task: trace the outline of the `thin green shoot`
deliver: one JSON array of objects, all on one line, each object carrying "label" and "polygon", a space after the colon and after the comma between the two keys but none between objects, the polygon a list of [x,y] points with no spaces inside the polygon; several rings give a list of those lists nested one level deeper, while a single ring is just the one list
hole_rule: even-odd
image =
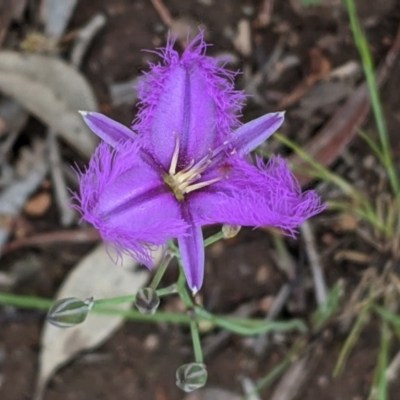
[{"label": "thin green shoot", "polygon": [[301,158],[309,164],[313,168],[309,171],[313,176],[324,180],[325,181],[333,183],[343,191],[343,193],[360,203],[366,203],[368,202],[365,196],[354,188],[350,183],[340,176],[332,172],[320,163],[314,159],[298,145],[288,138],[284,136],[279,133],[275,133],[273,137],[292,150]]},{"label": "thin green shoot", "polygon": [[275,382],[284,372],[298,357],[300,353],[305,347],[305,341],[301,339],[301,340],[296,341],[292,347],[281,362],[271,369],[266,376],[258,380],[256,383],[254,391],[246,395],[243,400],[250,400],[251,396],[267,388]]},{"label": "thin green shoot", "polygon": [[338,281],[329,292],[326,299],[325,303],[318,306],[317,310],[313,313],[311,319],[314,332],[315,331],[319,331],[334,314],[338,308],[340,301],[340,297],[343,287],[342,282]]},{"label": "thin green shoot", "polygon": [[378,363],[379,370],[378,391],[377,395],[378,400],[386,400],[388,395],[388,383],[387,379],[386,372],[388,365],[389,352],[390,348],[391,334],[387,321],[382,321],[381,334],[381,343],[379,352]]},{"label": "thin green shoot", "polygon": [[[154,314],[150,315],[142,314],[135,310],[125,310],[112,305],[121,304],[122,300],[128,301],[128,296],[121,296],[117,298],[95,300],[92,311],[99,314],[114,315],[121,316],[129,320],[133,320],[139,322],[163,322],[190,325],[194,319],[196,322],[207,321],[218,327],[224,328],[232,332],[242,335],[257,335],[261,333],[276,331],[283,332],[296,330],[303,333],[307,331],[307,327],[303,321],[297,319],[293,319],[288,321],[267,321],[263,319],[247,318],[241,318],[217,315],[212,314],[198,306],[191,306],[194,314],[165,312],[158,311]],[[49,309],[54,301],[51,299],[29,296],[9,294],[0,292],[0,304],[18,306],[16,307],[44,310]]]},{"label": "thin green shoot", "polygon": [[360,137],[367,143],[370,148],[378,158],[382,165],[385,165],[385,160],[381,150],[376,143],[371,137],[368,133],[361,129],[357,131]]},{"label": "thin green shoot", "polygon": [[191,323],[190,324],[191,335],[194,352],[195,358],[195,362],[198,363],[202,364],[203,362],[203,357],[201,344],[198,327],[197,322],[193,316]]},{"label": "thin green shoot", "polygon": [[357,341],[369,318],[370,310],[369,312],[369,307],[364,307],[360,312],[355,323],[342,348],[333,372],[333,377],[338,377],[342,372],[347,360],[350,353]]},{"label": "thin green shoot", "polygon": [[400,328],[400,316],[381,306],[377,306],[376,304],[372,306],[372,310],[376,313],[383,319],[385,320],[396,328]]},{"label": "thin green shoot", "polygon": [[381,339],[378,357],[378,362],[375,371],[374,376],[373,383],[370,394],[369,399],[384,400],[388,400],[388,380],[386,375],[386,371],[388,367],[389,350],[390,348],[391,334],[388,322],[383,319],[381,321]]},{"label": "thin green shoot", "polygon": [[[341,203],[342,206],[346,205],[346,207],[341,209],[351,209],[356,214],[357,214],[370,223],[378,229],[386,234],[390,234],[390,229],[380,220],[366,196],[352,185],[346,180],[340,176],[332,172],[320,163],[314,159],[298,145],[288,138],[278,133],[274,133],[274,137],[283,144],[292,150],[302,159],[308,163],[311,167],[309,174],[314,177],[333,184],[342,190],[343,193],[351,198],[354,204]],[[329,202],[329,204],[335,204],[335,202]]]},{"label": "thin green shoot", "polygon": [[398,178],[391,154],[386,124],[376,82],[371,54],[369,48],[367,40],[358,18],[356,8],[353,0],[344,0],[345,5],[348,13],[355,43],[357,47],[361,58],[372,107],[373,114],[375,119],[380,141],[383,164],[386,169],[393,192],[397,200],[400,200],[400,186]]}]

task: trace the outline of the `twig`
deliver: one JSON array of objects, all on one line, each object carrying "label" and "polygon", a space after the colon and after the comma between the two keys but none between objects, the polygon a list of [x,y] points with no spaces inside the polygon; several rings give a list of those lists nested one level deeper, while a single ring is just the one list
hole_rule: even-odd
[{"label": "twig", "polygon": [[320,260],[319,256],[317,252],[316,245],[312,228],[309,222],[305,221],[300,227],[301,232],[303,236],[306,249],[311,268],[316,295],[316,298],[318,305],[322,305],[326,303],[327,295],[327,290],[323,272],[322,268],[320,264]]},{"label": "twig", "polygon": [[19,130],[14,130],[10,132],[8,136],[0,146],[0,166],[4,163],[6,154],[10,151],[11,148],[14,144],[19,134]]},{"label": "twig", "polygon": [[298,395],[301,388],[310,373],[310,363],[314,359],[310,359],[310,355],[308,354],[293,364],[282,378],[276,388],[272,396],[271,395],[271,400],[292,400]]},{"label": "twig", "polygon": [[386,377],[389,382],[392,382],[397,379],[399,373],[400,367],[400,352],[398,352],[395,356],[390,364],[386,370],[385,375],[386,373]]},{"label": "twig", "polygon": [[21,239],[17,239],[11,242],[6,244],[1,248],[1,252],[4,254],[8,252],[31,246],[38,246],[40,247],[63,244],[77,244],[95,242],[101,239],[97,230],[93,228],[84,228],[82,229],[56,231],[39,234],[34,236]]},{"label": "twig", "polygon": [[106,22],[106,18],[102,13],[98,13],[93,16],[87,24],[77,32],[75,42],[71,54],[71,60],[72,64],[79,68],[81,64],[83,58],[90,44],[95,36],[104,26]]},{"label": "twig", "polygon": [[36,153],[33,160],[30,173],[18,180],[6,187],[0,196],[0,248],[6,242],[11,231],[11,224],[9,223],[12,218],[18,215],[29,196],[36,190],[46,175],[48,170],[48,166],[44,157],[44,146],[36,146]]},{"label": "twig", "polygon": [[[266,320],[270,321],[276,318],[280,313],[282,309],[286,303],[291,293],[291,284],[284,284],[281,288],[278,294],[275,298],[270,308],[267,313]],[[267,333],[263,334],[260,334],[256,339],[254,343],[254,351],[257,355],[261,355],[263,353],[269,342]]]},{"label": "twig", "polygon": [[151,0],[152,3],[161,20],[170,28],[171,28],[173,23],[173,19],[169,11],[165,5],[164,4],[162,0]]},{"label": "twig", "polygon": [[11,5],[10,2],[4,2],[0,3],[0,48],[1,48],[5,39],[8,29],[13,17],[13,12],[14,12],[13,8],[15,7],[15,1],[11,1]]},{"label": "twig", "polygon": [[245,399],[248,400],[261,400],[261,399],[256,389],[256,385],[254,383],[250,378],[246,377],[241,377],[241,382],[244,394],[245,394]]},{"label": "twig", "polygon": [[[151,2],[155,10],[165,25],[171,30],[173,30],[175,24],[173,23],[175,22],[171,14],[168,9],[165,5],[162,0],[151,0]],[[178,40],[182,48],[186,48],[187,43],[183,40]]]},{"label": "twig", "polygon": [[53,130],[49,128],[47,132],[47,142],[49,154],[49,165],[50,163],[52,181],[54,185],[55,196],[57,204],[61,217],[61,223],[64,227],[71,225],[74,221],[76,213],[72,208],[68,206],[69,200],[69,195],[62,169],[62,164],[59,147],[56,136]]},{"label": "twig", "polygon": [[271,17],[273,10],[274,4],[274,0],[264,0],[261,5],[260,10],[258,14],[256,19],[257,25],[257,27],[262,28],[266,27],[270,23]]}]

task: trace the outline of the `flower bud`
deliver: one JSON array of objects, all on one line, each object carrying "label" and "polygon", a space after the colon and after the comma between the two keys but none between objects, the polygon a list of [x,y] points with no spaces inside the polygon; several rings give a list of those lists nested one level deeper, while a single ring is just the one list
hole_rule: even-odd
[{"label": "flower bud", "polygon": [[156,311],[160,303],[160,299],[155,290],[149,287],[143,288],[138,291],[135,300],[135,305],[139,312],[143,314],[154,314]]},{"label": "flower bud", "polygon": [[205,365],[200,363],[189,363],[181,366],[177,369],[176,374],[176,385],[181,389],[186,392],[191,392],[198,389],[202,387],[206,384],[208,374]]},{"label": "flower bud", "polygon": [[241,227],[240,225],[235,225],[225,224],[222,226],[222,230],[223,238],[225,239],[229,239],[235,237],[238,233],[240,231]]},{"label": "flower bud", "polygon": [[83,322],[86,318],[89,312],[93,305],[93,298],[89,298],[83,301],[80,299],[73,297],[70,298],[60,299],[53,304],[48,313],[46,318],[48,322],[57,327],[62,328],[66,328],[75,326]]}]

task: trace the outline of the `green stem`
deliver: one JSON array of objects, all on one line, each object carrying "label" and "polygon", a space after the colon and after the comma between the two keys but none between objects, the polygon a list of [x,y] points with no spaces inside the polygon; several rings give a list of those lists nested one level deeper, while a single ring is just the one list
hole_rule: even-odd
[{"label": "green stem", "polygon": [[341,350],[333,372],[333,377],[335,378],[339,376],[343,369],[349,355],[352,349],[356,343],[363,329],[368,321],[370,309],[369,306],[365,306],[365,307],[361,309],[359,313],[356,321],[353,327],[345,341]]},{"label": "green stem", "polygon": [[303,321],[294,319],[292,320],[283,322],[279,321],[268,321],[261,319],[254,319],[238,318],[230,316],[226,316],[214,315],[200,307],[195,307],[194,310],[197,317],[207,320],[217,326],[238,334],[246,336],[250,336],[273,331],[278,331],[282,332],[286,331],[297,330],[301,332],[307,331],[307,328]]},{"label": "green stem", "polygon": [[177,284],[173,284],[169,286],[161,289],[158,289],[156,292],[159,297],[160,297],[176,293],[178,293],[178,289]]},{"label": "green stem", "polygon": [[[174,313],[158,312],[152,315],[146,315],[134,310],[124,310],[114,307],[104,307],[105,300],[111,300],[109,299],[96,300],[91,311],[96,313],[121,316],[125,318],[137,321],[164,322],[190,324],[192,320],[190,317],[184,314]],[[19,307],[34,308],[34,309],[47,310],[55,302],[51,299],[47,299],[30,296],[24,296],[2,293],[0,293],[0,304],[11,305]],[[129,297],[132,302],[132,296],[122,296],[116,299],[120,302],[124,299],[126,303]]]},{"label": "green stem", "polygon": [[189,325],[191,321],[190,317],[184,314],[177,313],[163,312],[157,312],[151,315],[147,314],[143,314],[138,311],[134,310],[123,310],[119,308],[113,307],[108,307],[98,306],[94,305],[92,311],[99,314],[113,315],[113,316],[117,315],[137,322],[161,322],[183,324]]},{"label": "green stem", "polygon": [[187,308],[192,308],[194,304],[186,288],[186,278],[184,272],[183,267],[179,258],[178,257],[179,271],[179,275],[177,284],[178,288],[178,293],[182,301]]},{"label": "green stem", "polygon": [[24,296],[5,293],[0,293],[0,304],[13,306],[20,307],[32,308],[37,309],[41,309],[45,310],[52,306],[55,300],[42,298],[31,296]]},{"label": "green stem", "polygon": [[[116,305],[135,301],[136,295],[129,295],[121,296],[110,298],[101,299],[93,301],[95,302],[93,303],[98,306],[105,306]],[[175,293],[177,293],[177,285],[175,284],[170,285],[170,286],[156,290],[157,295],[160,297]]]},{"label": "green stem", "polygon": [[218,232],[204,240],[204,247],[206,247],[218,241],[223,238],[223,233],[224,232],[220,231]]},{"label": "green stem", "polygon": [[[214,315],[197,306],[195,307],[184,285],[179,293],[185,301],[188,308],[194,308],[195,320],[198,322],[202,320],[206,320],[217,326],[242,335],[256,335],[264,332],[297,330],[303,332],[307,329],[304,323],[300,320],[293,320],[285,322],[273,321],[267,321],[260,319],[251,319]],[[136,321],[163,322],[190,324],[194,318],[185,314],[175,313],[158,312],[152,315],[148,315],[142,314],[135,310],[125,310],[115,307],[110,307],[111,303],[115,305],[127,302],[132,302],[135,297],[130,295],[107,299],[96,300],[91,311],[102,314],[114,315],[118,315],[128,319]],[[11,305],[19,307],[31,308],[45,310],[49,309],[55,302],[51,299],[47,299],[35,297],[0,293],[0,304]],[[164,289],[160,289],[157,293],[176,291],[176,286],[172,285]],[[184,275],[182,280],[185,285]]]},{"label": "green stem", "polygon": [[167,251],[164,256],[162,262],[158,268],[149,286],[149,287],[155,290],[158,286],[162,278],[163,277],[170,262],[174,256],[171,252]]},{"label": "green stem", "polygon": [[197,322],[195,318],[193,316],[192,319],[190,323],[191,335],[193,346],[195,358],[196,363],[203,363],[203,357],[201,344],[200,339]]},{"label": "green stem", "polygon": [[381,325],[381,342],[378,359],[378,369],[379,373],[378,386],[377,396],[379,400],[386,400],[388,396],[388,381],[386,377],[386,372],[388,365],[388,361],[390,345],[391,333],[387,321],[382,320]]}]

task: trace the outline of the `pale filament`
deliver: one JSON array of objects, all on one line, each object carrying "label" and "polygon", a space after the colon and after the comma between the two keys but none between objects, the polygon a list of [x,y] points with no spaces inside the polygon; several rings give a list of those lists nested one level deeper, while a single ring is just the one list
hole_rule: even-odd
[{"label": "pale filament", "polygon": [[208,155],[204,157],[195,164],[195,160],[191,160],[189,164],[185,168],[178,172],[176,170],[178,162],[180,147],[180,142],[179,133],[174,132],[175,138],[175,144],[170,166],[168,173],[164,178],[165,183],[167,183],[173,191],[177,199],[181,200],[184,198],[184,194],[197,190],[210,185],[222,179],[222,177],[218,177],[207,181],[196,183],[195,182],[201,178],[201,175],[211,163],[214,152],[210,151]]}]

